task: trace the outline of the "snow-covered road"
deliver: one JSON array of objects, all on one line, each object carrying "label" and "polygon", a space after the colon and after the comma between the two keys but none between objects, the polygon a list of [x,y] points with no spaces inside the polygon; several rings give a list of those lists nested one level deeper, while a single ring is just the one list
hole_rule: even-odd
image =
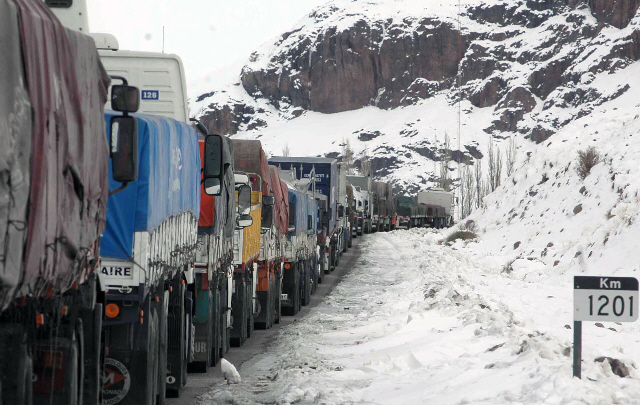
[{"label": "snow-covered road", "polygon": [[[475,250],[473,244],[449,246],[438,244],[443,235],[429,230],[415,229],[375,234],[365,238],[362,256],[351,272],[325,300],[300,321],[284,329],[267,352],[244,364],[240,371],[243,383],[216,388],[204,397],[204,404],[563,404],[585,404],[640,403],[640,376],[633,363],[640,358],[638,324],[584,324],[583,381],[572,378],[571,360],[572,327],[572,275],[542,271],[537,262],[525,263],[505,271],[498,259]],[[621,378],[613,374],[608,362],[593,362],[600,355],[622,360],[630,369],[630,377]]]}]

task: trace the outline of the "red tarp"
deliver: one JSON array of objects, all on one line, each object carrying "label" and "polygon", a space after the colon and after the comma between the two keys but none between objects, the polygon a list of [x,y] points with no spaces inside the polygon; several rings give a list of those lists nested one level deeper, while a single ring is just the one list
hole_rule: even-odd
[{"label": "red tarp", "polygon": [[277,228],[280,233],[285,234],[287,233],[288,225],[288,215],[289,217],[288,208],[289,208],[288,201],[288,192],[286,184],[280,180],[278,169],[275,166],[269,165],[270,182],[273,187],[273,195],[275,200],[274,211],[274,219]]},{"label": "red tarp", "polygon": [[267,161],[260,140],[242,140],[234,139],[232,140],[234,147],[234,163],[235,171],[238,172],[252,173],[260,176],[262,180],[262,187],[263,195],[271,195],[271,186],[269,183],[269,174]]},{"label": "red tarp", "polygon": [[[205,183],[201,182],[201,190],[200,215],[198,223],[198,227],[205,227],[209,228],[215,226],[215,197],[206,194],[204,188],[204,184]],[[204,168],[204,148],[205,140],[199,140],[200,154],[201,163]],[[204,174],[202,170],[202,177]]]},{"label": "red tarp", "polygon": [[17,294],[22,295],[28,293],[40,294],[51,285],[63,290],[75,281],[79,281],[88,269],[86,258],[104,228],[107,197],[107,174],[109,154],[105,134],[104,111],[109,79],[101,63],[93,40],[88,36],[64,28],[42,0],[12,0],[17,5],[24,68],[32,110],[32,130],[21,135],[32,138],[30,171],[22,181],[30,181],[26,233],[26,248],[22,282]]}]

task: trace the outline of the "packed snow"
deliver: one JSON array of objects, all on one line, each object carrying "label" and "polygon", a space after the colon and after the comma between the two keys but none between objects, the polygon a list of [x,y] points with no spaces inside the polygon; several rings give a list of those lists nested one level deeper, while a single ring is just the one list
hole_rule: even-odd
[{"label": "packed snow", "polygon": [[[203,404],[579,404],[639,403],[640,383],[635,361],[640,354],[638,323],[606,324],[584,323],[583,379],[572,378],[572,272],[554,272],[534,261],[520,262],[509,272],[494,257],[484,254],[479,243],[458,241],[450,245],[440,242],[449,231],[439,233],[424,228],[376,234],[366,237],[357,264],[329,296],[303,319],[283,329],[274,343],[267,351],[241,367],[242,383],[232,386],[219,386],[203,397]],[[614,375],[608,362],[593,361],[602,356],[618,359],[630,368],[630,376],[625,378]]]}]

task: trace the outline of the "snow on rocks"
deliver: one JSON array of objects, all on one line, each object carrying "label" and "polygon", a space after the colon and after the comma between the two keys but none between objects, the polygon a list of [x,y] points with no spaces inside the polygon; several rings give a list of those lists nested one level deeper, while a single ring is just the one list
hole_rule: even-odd
[{"label": "snow on rocks", "polygon": [[[476,243],[451,247],[437,243],[445,236],[429,230],[412,230],[372,235],[364,240],[362,256],[350,273],[325,300],[300,321],[283,329],[268,351],[242,367],[243,383],[217,388],[207,396],[212,403],[275,404],[467,404],[546,403],[557,404],[584,403],[635,403],[640,396],[639,376],[633,360],[631,343],[637,341],[634,327],[616,325],[616,331],[585,324],[584,381],[571,378],[571,330],[564,327],[571,323],[571,284],[557,285],[553,277],[541,277],[536,283],[518,276],[519,272],[505,273],[497,260],[483,253]],[[630,377],[621,378],[612,373],[610,361],[593,361],[602,356],[620,359],[629,369]],[[520,262],[518,270],[529,275],[540,269]]]}]

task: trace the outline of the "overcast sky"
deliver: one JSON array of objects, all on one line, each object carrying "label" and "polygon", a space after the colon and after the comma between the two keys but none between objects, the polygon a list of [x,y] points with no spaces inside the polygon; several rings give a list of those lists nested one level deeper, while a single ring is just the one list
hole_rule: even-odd
[{"label": "overcast sky", "polygon": [[194,83],[202,82],[206,76],[209,81],[228,81],[231,76],[237,77],[240,68],[249,55],[261,45],[293,27],[295,23],[316,7],[329,0],[121,0],[88,0],[90,28],[91,32],[106,32],[116,35],[121,49],[161,52],[163,45],[163,25],[165,30],[164,52],[179,54],[184,62],[191,97],[195,87]]}]

